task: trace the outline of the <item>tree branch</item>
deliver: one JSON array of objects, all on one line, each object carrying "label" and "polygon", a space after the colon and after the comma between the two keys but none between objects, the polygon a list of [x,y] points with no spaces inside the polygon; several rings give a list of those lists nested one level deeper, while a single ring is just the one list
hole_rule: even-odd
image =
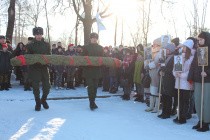
[{"label": "tree branch", "polygon": [[[72,0],[73,4],[74,10],[76,14],[82,22],[84,22],[84,18],[80,15],[78,10],[77,9],[75,1],[76,0]],[[85,0],[83,0],[83,1],[84,1]]]}]

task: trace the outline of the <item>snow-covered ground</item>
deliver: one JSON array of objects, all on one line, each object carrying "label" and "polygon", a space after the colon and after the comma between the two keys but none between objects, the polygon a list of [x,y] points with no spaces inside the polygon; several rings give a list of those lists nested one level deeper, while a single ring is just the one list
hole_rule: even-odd
[{"label": "snow-covered ground", "polygon": [[[89,106],[88,99],[73,99],[69,100],[69,97],[87,97],[86,88],[81,87],[74,91],[70,90],[57,91],[52,88],[49,98],[68,98],[64,100],[49,100],[50,109],[46,110],[42,109],[39,113],[34,111],[34,101],[32,92],[24,92],[22,88],[18,86],[13,86],[13,88],[9,91],[0,92],[0,140],[26,140],[30,139],[43,140],[47,139],[62,140],[137,140],[135,139],[142,140],[210,140],[210,131],[205,133],[200,133],[190,128],[198,122],[196,115],[191,119],[187,121],[187,124],[181,125],[174,124],[172,120],[175,117],[165,120],[159,119],[156,114],[149,113],[145,112],[146,105],[141,103],[135,102],[133,100],[127,101],[122,101],[120,97],[116,96],[112,96],[108,98],[97,98],[96,102],[100,109],[93,111],[89,111]],[[101,87],[98,90],[98,96],[109,95],[111,94],[101,92]],[[118,95],[122,94],[122,91],[119,91]]]}]

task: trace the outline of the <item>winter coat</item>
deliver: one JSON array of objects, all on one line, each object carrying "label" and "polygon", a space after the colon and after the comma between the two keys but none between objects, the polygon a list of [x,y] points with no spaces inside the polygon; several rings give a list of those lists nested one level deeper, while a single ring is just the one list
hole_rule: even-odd
[{"label": "winter coat", "polygon": [[77,56],[77,52],[74,50],[67,50],[66,52],[65,50],[65,55],[68,56]]},{"label": "winter coat", "polygon": [[[16,56],[25,55],[26,53],[26,47],[23,47],[22,51],[20,48],[21,47],[18,47],[13,51],[13,55]],[[15,68],[17,69],[21,68],[22,72],[27,72],[28,70],[28,66],[23,66],[19,67],[19,66]],[[16,72],[18,72],[17,70]],[[22,75],[21,73],[20,75]]]},{"label": "winter coat", "polygon": [[182,56],[183,54],[183,61],[184,59],[183,66],[183,72],[181,72],[180,81],[180,86],[179,83],[179,78],[177,77],[175,77],[176,72],[175,71],[173,68],[173,74],[175,78],[175,87],[177,90],[179,86],[180,89],[187,90],[193,90],[193,84],[191,83],[187,80],[188,78],[189,71],[194,57],[194,54],[190,56],[190,58],[189,59],[185,61],[185,55],[183,52]]},{"label": "winter coat", "polygon": [[[29,66],[29,72],[28,70],[29,76],[29,78],[33,81],[39,81],[45,77],[44,79],[48,79],[49,78],[49,74],[48,67],[47,65],[43,65],[38,63],[34,64]],[[39,54],[50,55],[51,53],[50,44],[44,41],[45,40],[39,41],[38,41],[34,39],[31,43],[27,44],[26,49],[27,47],[27,54]]]},{"label": "winter coat", "polygon": [[[114,67],[110,67],[109,70],[109,75],[110,77],[114,77],[118,76],[120,71],[119,72],[119,68]],[[119,59],[119,54],[117,52],[113,52],[111,55],[112,59],[113,58]]]},{"label": "winter coat", "polygon": [[165,74],[162,77],[162,85],[161,94],[167,95],[173,97],[175,95],[176,91],[174,87],[175,83],[175,79],[173,75],[174,58],[174,57],[175,56],[171,55],[167,57],[166,62],[166,66],[161,68],[161,71]]},{"label": "winter coat", "polygon": [[[91,44],[91,43],[83,47],[83,51],[82,55],[85,56],[90,56],[101,57],[105,56],[103,54],[103,47],[97,44]],[[97,79],[102,78],[101,67],[91,66],[87,66],[89,67],[84,67],[83,70],[83,77],[86,78],[93,79]]]},{"label": "winter coat", "polygon": [[[202,83],[202,79],[201,74],[202,70],[202,66],[198,66],[198,62],[197,53],[196,51],[195,55],[194,59],[193,59],[191,67],[189,73],[188,77],[188,81],[200,83]],[[210,63],[209,65],[204,67],[204,71],[208,74],[207,75],[204,79],[204,83],[210,83]],[[210,62],[210,51],[208,54],[208,59]],[[209,46],[208,48],[210,48]]]},{"label": "winter coat", "polygon": [[149,66],[149,70],[150,68],[149,72],[151,79],[150,90],[151,94],[157,96],[158,94],[158,90],[159,86],[160,78],[159,72],[160,68],[158,65],[159,61],[159,59],[161,56],[161,51],[157,52],[156,54],[152,54],[156,57],[153,58],[155,59],[151,61],[148,66]]},{"label": "winter coat", "polygon": [[142,80],[141,74],[143,73],[144,65],[143,66],[144,62],[142,61],[136,61],[135,64],[134,77],[133,79],[134,83],[141,84],[141,78]]},{"label": "winter coat", "polygon": [[[64,68],[66,68],[62,65],[55,65],[53,66],[55,71],[61,73],[65,72],[64,71]],[[64,55],[64,52],[62,50],[61,52],[57,51],[56,54],[57,55]]]},{"label": "winter coat", "polygon": [[0,74],[6,74],[10,73],[11,67],[10,60],[12,55],[11,54],[9,51],[3,52],[1,49],[0,52]]}]

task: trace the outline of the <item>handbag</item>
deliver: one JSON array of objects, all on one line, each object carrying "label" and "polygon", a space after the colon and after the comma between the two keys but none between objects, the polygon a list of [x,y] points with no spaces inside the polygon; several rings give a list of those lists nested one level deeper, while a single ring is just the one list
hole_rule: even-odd
[{"label": "handbag", "polygon": [[142,84],[144,88],[149,88],[150,87],[151,79],[150,74],[149,76],[149,71],[147,70],[144,75],[142,79]]}]

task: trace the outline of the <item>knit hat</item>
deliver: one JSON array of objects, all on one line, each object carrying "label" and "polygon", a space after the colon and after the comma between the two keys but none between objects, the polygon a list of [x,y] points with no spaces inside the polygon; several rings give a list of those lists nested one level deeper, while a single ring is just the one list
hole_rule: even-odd
[{"label": "knit hat", "polygon": [[2,43],[2,48],[8,48],[8,46],[5,42],[3,45]]},{"label": "knit hat", "polygon": [[157,44],[157,45],[161,46],[161,38],[158,38],[154,40],[153,43],[153,44]]},{"label": "knit hat", "polygon": [[189,49],[193,49],[194,44],[193,40],[188,39],[188,41],[187,39],[184,43],[183,41],[183,45],[189,48]]},{"label": "knit hat", "polygon": [[170,51],[170,53],[173,53],[174,52],[176,47],[175,46],[174,44],[170,43],[171,44],[167,44],[164,48]]}]

